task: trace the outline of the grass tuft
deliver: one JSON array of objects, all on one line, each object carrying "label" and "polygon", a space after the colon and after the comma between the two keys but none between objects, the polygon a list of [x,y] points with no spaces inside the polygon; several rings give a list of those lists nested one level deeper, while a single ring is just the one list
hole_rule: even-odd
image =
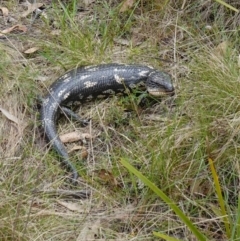
[{"label": "grass tuft", "polygon": [[[239,95],[240,91],[239,72],[239,14],[216,1],[199,2],[195,1],[134,1],[133,6],[121,12],[123,1],[80,1],[43,1],[45,5],[44,15],[34,18],[34,14],[25,17],[21,17],[27,8],[22,1],[2,1],[1,5],[9,9],[9,16],[0,18],[1,31],[16,24],[21,23],[27,27],[27,33],[12,32],[1,38],[0,49],[0,84],[0,106],[4,111],[0,113],[0,191],[1,200],[0,217],[0,240],[95,240],[99,239],[120,240],[151,240],[156,236],[170,240],[191,240],[194,232],[197,240],[238,240],[240,231],[239,224],[239,189],[240,112]],[[67,70],[79,66],[112,62],[135,63],[150,65],[172,74],[176,92],[175,97],[159,100],[147,99],[141,102],[136,93],[123,97],[116,96],[108,99],[87,103],[75,109],[83,118],[91,118],[91,124],[84,128],[76,123],[61,119],[58,128],[60,134],[76,130],[81,133],[93,135],[92,139],[66,145],[68,150],[84,145],[88,152],[87,160],[82,160],[81,150],[71,151],[71,159],[77,167],[81,176],[81,185],[77,188],[90,190],[92,197],[79,201],[65,191],[80,191],[71,188],[65,179],[67,175],[59,164],[58,157],[45,142],[40,128],[37,98],[45,94],[50,84]],[[141,181],[123,167],[119,160],[127,160],[144,180],[149,180],[166,195],[169,205],[164,202]],[[191,232],[173,211],[177,206],[181,210],[190,227],[197,226]],[[26,55],[25,50],[32,47],[38,47],[38,51]],[[239,3],[230,1],[230,5],[239,10]],[[214,161],[214,168],[209,169],[209,158]]]}]

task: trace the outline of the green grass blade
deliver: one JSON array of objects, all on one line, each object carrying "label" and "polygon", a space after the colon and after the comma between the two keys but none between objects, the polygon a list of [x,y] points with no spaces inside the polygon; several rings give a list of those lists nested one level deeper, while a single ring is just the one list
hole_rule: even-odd
[{"label": "green grass blade", "polygon": [[225,226],[227,236],[229,239],[231,235],[228,216],[225,207],[225,205],[221,190],[221,187],[218,179],[218,175],[217,175],[213,162],[214,161],[210,158],[208,158],[209,163],[213,178],[214,179],[214,183],[218,199],[219,205],[220,205],[221,213],[223,217],[223,221]]},{"label": "green grass blade", "polygon": [[164,239],[168,241],[182,241],[182,240],[171,237],[167,235],[156,232],[153,232],[154,236]]},{"label": "green grass blade", "polygon": [[237,218],[236,223],[235,228],[236,226],[236,233],[235,238],[240,237],[240,194],[238,197],[238,203]]},{"label": "green grass blade", "polygon": [[214,0],[217,2],[232,10],[238,13],[239,11],[239,10],[230,5],[225,2],[221,0]]},{"label": "green grass blade", "polygon": [[177,206],[172,200],[165,195],[163,191],[162,191],[153,183],[145,177],[142,173],[138,171],[124,159],[121,159],[121,161],[122,165],[128,169],[129,171],[135,175],[143,182],[162,199],[165,203],[169,205],[170,207],[177,215],[188,227],[197,238],[198,240],[202,241],[206,241],[207,239],[195,226],[189,219]]},{"label": "green grass blade", "polygon": [[235,224],[233,226],[232,231],[231,240],[238,240],[238,239],[240,236],[240,193],[238,196],[238,207],[237,211]]}]

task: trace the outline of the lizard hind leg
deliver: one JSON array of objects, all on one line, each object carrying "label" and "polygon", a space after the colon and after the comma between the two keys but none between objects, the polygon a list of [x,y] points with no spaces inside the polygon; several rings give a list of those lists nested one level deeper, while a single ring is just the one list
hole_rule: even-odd
[{"label": "lizard hind leg", "polygon": [[61,112],[73,120],[77,121],[78,122],[83,126],[87,126],[88,125],[90,120],[88,119],[84,119],[80,117],[80,116],[75,113],[70,109],[66,107],[61,107]]}]

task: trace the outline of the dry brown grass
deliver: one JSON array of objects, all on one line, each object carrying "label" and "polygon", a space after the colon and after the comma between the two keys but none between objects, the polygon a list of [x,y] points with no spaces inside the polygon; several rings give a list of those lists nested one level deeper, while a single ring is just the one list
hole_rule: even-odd
[{"label": "dry brown grass", "polygon": [[[237,63],[239,43],[238,31],[239,15],[212,1],[184,3],[177,1],[168,1],[165,8],[157,1],[139,1],[135,11],[129,10],[119,15],[117,6],[120,1],[104,2],[97,1],[82,11],[74,12],[74,1],[70,1],[67,9],[63,10],[58,2],[51,7],[49,1],[45,1],[48,19],[38,18],[32,23],[31,17],[20,18],[21,13],[27,9],[22,4],[12,1],[1,1],[2,5],[7,7],[17,23],[26,24],[28,33],[13,33],[0,41],[0,95],[0,107],[10,114],[0,113],[0,163],[1,167],[0,184],[0,240],[153,240],[152,231],[156,230],[185,240],[195,240],[191,233],[182,224],[174,213],[124,168],[120,164],[119,159],[125,158],[164,191],[211,240],[227,240],[215,197],[215,191],[207,161],[207,157],[211,156],[215,162],[229,214],[232,219],[232,226],[236,225],[236,219],[239,179],[239,88],[239,63]],[[76,164],[81,175],[81,184],[78,188],[92,191],[90,198],[81,200],[57,195],[52,190],[69,190],[70,186],[65,180],[66,174],[59,165],[58,158],[45,143],[39,126],[37,96],[42,95],[51,82],[62,74],[65,70],[79,65],[118,62],[149,64],[172,73],[177,95],[171,99],[167,99],[139,107],[137,98],[130,96],[99,101],[81,106],[78,112],[85,117],[92,117],[90,125],[84,128],[75,123],[70,123],[65,120],[60,121],[59,134],[75,130],[93,135],[95,139],[84,143],[89,153],[87,160],[81,161],[81,151],[71,153],[72,159]],[[37,46],[40,50],[30,55],[24,54],[24,50]],[[2,19],[0,23],[1,30],[13,25]],[[239,2],[228,1],[238,9]],[[67,144],[69,150],[75,145],[80,144]],[[237,240],[237,236],[233,233],[232,240]]]}]

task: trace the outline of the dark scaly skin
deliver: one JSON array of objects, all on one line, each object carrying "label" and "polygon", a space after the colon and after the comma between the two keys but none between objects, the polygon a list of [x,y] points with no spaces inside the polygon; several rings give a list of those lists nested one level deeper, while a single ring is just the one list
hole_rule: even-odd
[{"label": "dark scaly skin", "polygon": [[60,140],[57,131],[56,125],[61,107],[72,101],[79,101],[82,103],[87,100],[96,98],[99,96],[106,96],[121,92],[125,93],[126,89],[135,89],[138,85],[143,84],[151,95],[158,96],[164,94],[174,94],[174,89],[170,76],[164,72],[159,71],[150,67],[138,65],[110,64],[102,65],[86,67],[81,67],[68,72],[51,85],[48,95],[43,100],[41,111],[41,119],[45,134],[48,140],[60,156],[62,164],[72,173],[72,180],[75,184],[77,182],[78,174],[76,169],[70,161],[68,154],[63,144]]}]

